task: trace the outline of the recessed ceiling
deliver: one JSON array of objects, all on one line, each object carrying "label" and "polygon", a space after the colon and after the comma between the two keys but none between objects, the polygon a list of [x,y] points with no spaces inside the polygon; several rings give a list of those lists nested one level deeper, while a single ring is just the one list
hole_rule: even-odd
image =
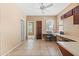
[{"label": "recessed ceiling", "polygon": [[28,16],[28,15],[32,16],[30,15],[38,15],[36,16],[41,15],[57,15],[59,13],[70,4],[68,3],[53,3],[53,6],[52,6],[48,8],[47,8],[42,12],[40,8],[41,3],[17,3],[19,4],[15,4],[24,12],[24,14]]}]

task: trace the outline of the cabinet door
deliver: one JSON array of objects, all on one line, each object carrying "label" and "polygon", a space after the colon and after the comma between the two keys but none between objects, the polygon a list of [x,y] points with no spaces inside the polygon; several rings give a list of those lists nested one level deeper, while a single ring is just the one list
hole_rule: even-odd
[{"label": "cabinet door", "polygon": [[62,15],[61,18],[62,21],[64,19],[64,15]]},{"label": "cabinet door", "polygon": [[78,6],[74,8],[73,11],[73,23],[75,24],[79,24],[79,6]]},{"label": "cabinet door", "polygon": [[73,23],[75,24],[79,24],[79,14],[77,14],[73,15],[74,19],[73,17]]},{"label": "cabinet door", "polygon": [[73,9],[73,14],[79,14],[79,6],[78,6]]},{"label": "cabinet door", "polygon": [[65,14],[64,15],[65,18],[69,17],[73,15],[73,11],[71,10],[69,11]]},{"label": "cabinet door", "polygon": [[73,15],[73,10],[71,10],[69,11],[63,15],[62,14],[61,19],[63,19],[69,17]]}]

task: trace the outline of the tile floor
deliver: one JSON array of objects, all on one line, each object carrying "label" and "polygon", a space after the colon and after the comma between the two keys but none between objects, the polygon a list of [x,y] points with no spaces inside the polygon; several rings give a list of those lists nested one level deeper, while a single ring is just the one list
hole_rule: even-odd
[{"label": "tile floor", "polygon": [[20,46],[15,49],[10,53],[9,52],[8,56],[62,56],[62,55],[56,43],[54,42],[42,40],[41,39],[37,40],[32,39],[28,39],[28,40],[23,42]]}]

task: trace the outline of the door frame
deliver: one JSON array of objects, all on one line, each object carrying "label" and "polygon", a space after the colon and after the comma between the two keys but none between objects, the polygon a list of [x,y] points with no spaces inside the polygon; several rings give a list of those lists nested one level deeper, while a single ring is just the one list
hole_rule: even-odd
[{"label": "door frame", "polygon": [[21,19],[20,22],[21,29],[20,27],[21,31],[20,29],[21,33],[21,41],[24,41],[25,39],[25,23],[23,19]]},{"label": "door frame", "polygon": [[[26,22],[27,28],[27,34],[26,32],[27,36],[27,39],[30,37],[36,38],[36,21],[28,21]],[[29,37],[28,32],[28,24],[29,22],[33,22],[34,24],[33,28],[34,26],[33,32],[34,30],[34,35],[30,35]]]}]

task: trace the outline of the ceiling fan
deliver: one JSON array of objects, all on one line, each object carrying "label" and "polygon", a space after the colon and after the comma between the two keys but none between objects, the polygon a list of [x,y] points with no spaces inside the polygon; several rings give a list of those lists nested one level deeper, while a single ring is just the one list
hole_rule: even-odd
[{"label": "ceiling fan", "polygon": [[53,3],[47,4],[49,3],[41,3],[40,8],[43,14],[45,9],[46,10],[48,8],[53,6]]}]

